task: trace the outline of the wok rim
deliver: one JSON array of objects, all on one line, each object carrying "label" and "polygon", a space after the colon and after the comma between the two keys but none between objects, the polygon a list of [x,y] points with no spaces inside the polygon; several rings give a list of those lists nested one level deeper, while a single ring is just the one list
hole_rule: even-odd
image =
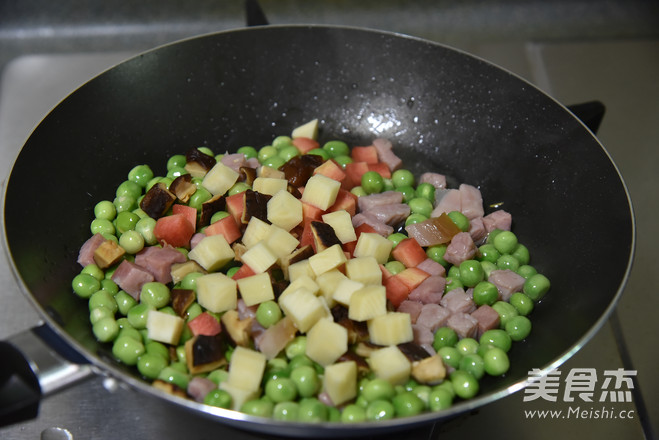
[{"label": "wok rim", "polygon": [[261,32],[271,29],[288,29],[303,30],[324,29],[334,31],[348,30],[406,39],[439,47],[482,62],[506,73],[538,92],[546,99],[557,105],[586,130],[604,153],[613,167],[625,193],[629,210],[631,231],[629,254],[623,276],[612,299],[598,320],[567,350],[554,360],[539,368],[542,376],[565,363],[594,337],[609,319],[617,306],[629,280],[636,250],[636,222],[633,204],[628,187],[617,165],[606,148],[589,128],[564,105],[538,87],[519,75],[481,57],[449,45],[402,33],[357,26],[314,24],[283,24],[223,30],[192,36],[166,43],[138,53],[105,69],[76,87],[47,112],[32,129],[14,158],[3,186],[2,221],[3,230],[2,239],[4,251],[10,265],[11,273],[19,289],[34,308],[42,321],[36,325],[47,325],[61,339],[89,362],[97,375],[111,377],[135,389],[172,404],[231,427],[253,432],[272,433],[271,429],[277,429],[278,435],[305,436],[311,429],[316,436],[326,438],[348,435],[365,435],[404,430],[427,424],[441,422],[494,402],[517,392],[528,384],[528,378],[523,378],[505,388],[453,404],[450,408],[437,412],[427,412],[414,416],[381,421],[349,424],[338,422],[307,423],[278,421],[268,418],[253,416],[237,411],[214,407],[172,395],[155,387],[134,375],[130,375],[91,352],[59,325],[44,309],[24,282],[9,248],[5,221],[7,193],[15,164],[33,133],[51,113],[79,89],[112,70],[139,57],[153,53],[165,48],[190,41],[243,32]]}]

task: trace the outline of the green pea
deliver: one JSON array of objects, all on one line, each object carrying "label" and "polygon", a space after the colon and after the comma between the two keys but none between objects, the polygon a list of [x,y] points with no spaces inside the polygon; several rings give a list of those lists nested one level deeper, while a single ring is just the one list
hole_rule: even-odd
[{"label": "green pea", "polygon": [[189,206],[201,211],[202,204],[212,198],[213,196],[207,189],[203,187],[199,187],[192,195],[188,201]]},{"label": "green pea", "polygon": [[227,380],[228,380],[228,375],[229,375],[228,371],[220,369],[217,369],[210,372],[207,377],[210,380],[214,382],[219,386],[219,384]]},{"label": "green pea", "polygon": [[510,336],[513,341],[520,341],[526,339],[530,333],[532,328],[531,321],[525,316],[520,315],[511,318],[505,325],[505,330]]},{"label": "green pea", "polygon": [[167,162],[166,166],[167,170],[168,170],[175,167],[183,167],[186,165],[187,159],[186,161],[186,156],[181,154],[177,154],[170,157]]},{"label": "green pea", "polygon": [[252,188],[251,187],[251,186],[244,182],[236,182],[227,192],[227,196],[230,196],[244,192]]},{"label": "green pea", "polygon": [[432,390],[431,386],[425,385],[418,385],[412,389],[412,392],[418,396],[423,402],[426,407],[427,407],[429,400],[429,395]]},{"label": "green pea", "polygon": [[323,161],[330,159],[330,157],[329,153],[321,148],[315,148],[309,151],[305,154],[312,155],[317,155],[322,157]]},{"label": "green pea", "polygon": [[298,336],[289,342],[285,348],[285,354],[288,359],[292,359],[297,356],[304,355],[306,352],[306,336]]},{"label": "green pea", "polygon": [[450,374],[450,380],[456,395],[464,399],[469,399],[475,396],[479,390],[479,384],[477,379],[467,371],[461,370],[456,370]]},{"label": "green pea", "polygon": [[405,226],[408,226],[412,224],[420,223],[428,219],[427,217],[419,213],[413,213],[409,215],[405,222]]},{"label": "green pea", "polygon": [[450,211],[447,215],[460,230],[464,232],[468,232],[470,228],[470,223],[468,218],[463,214],[459,211]]},{"label": "green pea", "polygon": [[133,339],[142,344],[144,340],[142,334],[139,330],[131,326],[126,326],[119,322],[122,320],[120,319],[116,321],[120,327],[119,333],[117,337],[128,337]]},{"label": "green pea", "polygon": [[345,406],[341,414],[341,422],[346,423],[360,423],[366,421],[366,412],[365,408],[353,403]]},{"label": "green pea", "polygon": [[444,256],[448,245],[441,244],[443,245],[437,245],[429,246],[426,250],[426,255],[432,260],[446,267],[449,263],[444,260]]},{"label": "green pea", "polygon": [[137,199],[130,196],[121,196],[117,197],[113,200],[117,213],[127,211],[133,211],[137,206]]},{"label": "green pea", "polygon": [[524,265],[520,265],[516,272],[521,276],[526,279],[527,279],[534,275],[538,273],[536,269],[532,266],[527,264],[522,264]]},{"label": "green pea", "polygon": [[400,169],[392,172],[392,180],[395,187],[398,188],[407,186],[412,187],[415,185],[415,178],[412,172],[408,170],[404,169]]},{"label": "green pea", "polygon": [[[88,305],[90,310],[100,307],[105,307],[109,309],[114,312],[118,311],[118,307],[113,295],[109,292],[105,290],[98,290],[90,296]],[[100,288],[100,282],[99,285]]]},{"label": "green pea", "polygon": [[327,406],[320,402],[318,399],[308,397],[300,400],[299,402],[298,417],[298,421],[304,423],[315,423],[327,421],[329,415]]},{"label": "green pea", "polygon": [[349,156],[350,152],[350,148],[345,142],[337,140],[333,140],[325,143],[322,148],[324,150],[328,153],[330,157],[334,158],[338,156]]},{"label": "green pea", "polygon": [[384,181],[382,176],[378,172],[374,171],[368,171],[362,175],[361,180],[361,186],[367,194],[371,194],[378,193],[382,192],[384,188]]},{"label": "green pea", "polygon": [[134,230],[129,230],[122,234],[119,240],[119,245],[128,253],[133,255],[138,253],[144,248],[145,242],[144,237],[138,232]]},{"label": "green pea", "polygon": [[479,260],[482,261],[488,261],[495,264],[501,255],[501,253],[495,248],[493,244],[487,243],[482,245],[478,248]]},{"label": "green pea", "polygon": [[230,215],[228,212],[224,211],[216,211],[211,217],[210,224],[214,223],[220,220],[229,216]]},{"label": "green pea", "polygon": [[360,197],[368,195],[368,193],[360,186],[355,186],[350,190],[351,194],[352,194],[358,197]]},{"label": "green pea", "polygon": [[129,310],[126,316],[128,320],[132,327],[136,329],[142,329],[146,328],[147,317],[149,312],[156,309],[153,305],[142,303],[138,303],[133,307]]},{"label": "green pea", "polygon": [[131,324],[128,322],[127,318],[123,317],[117,319],[117,322],[120,328],[120,330],[123,330],[125,328],[133,328]]},{"label": "green pea", "polygon": [[395,188],[391,179],[389,178],[383,177],[383,178],[384,183],[383,192],[387,191],[391,191],[395,190]]},{"label": "green pea", "polygon": [[483,281],[484,276],[484,272],[480,263],[476,260],[466,260],[459,264],[459,275],[460,279],[465,286],[469,287],[473,287]]},{"label": "green pea", "polygon": [[74,292],[79,296],[83,298],[90,298],[95,292],[99,291],[101,286],[99,281],[93,276],[89,274],[85,273],[81,273],[76,275],[72,281],[72,287]]},{"label": "green pea", "polygon": [[280,150],[283,148],[287,147],[292,145],[292,138],[289,136],[284,135],[280,135],[276,137],[275,137],[272,142],[272,146]]},{"label": "green pea", "polygon": [[183,175],[189,174],[189,172],[183,167],[176,166],[167,170],[167,172],[166,177],[172,179],[172,180]]},{"label": "green pea", "polygon": [[240,268],[240,266],[235,266],[228,269],[226,275],[230,278],[234,276],[237,273]]},{"label": "green pea", "polygon": [[498,270],[498,268],[495,264],[488,261],[481,261],[481,266],[483,269],[485,276],[486,280],[490,276],[491,272],[495,270]]},{"label": "green pea", "polygon": [[420,183],[417,187],[415,191],[416,197],[424,198],[434,203],[435,199],[435,187],[431,184],[426,182],[424,183]]},{"label": "green pea", "polygon": [[97,203],[94,208],[94,214],[97,219],[102,219],[111,221],[115,218],[116,214],[116,208],[113,203],[108,200],[104,200]]},{"label": "green pea", "polygon": [[492,305],[497,301],[499,296],[499,292],[497,288],[493,283],[486,281],[481,281],[474,287],[473,294],[473,300],[476,305]]},{"label": "green pea", "polygon": [[387,238],[389,240],[393,243],[393,248],[394,248],[403,240],[407,238],[409,238],[405,234],[398,232],[389,235]]},{"label": "green pea", "polygon": [[506,323],[510,318],[518,315],[518,313],[514,306],[513,306],[507,302],[503,301],[496,301],[491,307],[496,310],[499,315],[500,319],[500,325],[503,329]]},{"label": "green pea", "polygon": [[301,154],[299,150],[294,146],[290,145],[292,146],[287,146],[280,149],[278,154],[280,158],[284,160],[284,162],[287,162],[294,157],[300,156]]},{"label": "green pea", "polygon": [[145,188],[145,192],[147,192],[155,185],[160,182],[163,178],[162,176],[159,176],[152,178],[147,184]]},{"label": "green pea", "polygon": [[117,284],[113,281],[110,279],[103,278],[105,279],[100,280],[101,288],[103,290],[107,291],[113,295],[117,295],[115,294],[118,293],[119,289]]},{"label": "green pea", "polygon": [[462,282],[459,278],[455,277],[447,276],[449,277],[446,277],[446,281],[445,291],[446,293],[452,290],[459,288],[464,288],[464,286]]},{"label": "green pea", "polygon": [[438,411],[449,408],[452,404],[453,399],[453,395],[448,390],[435,388],[430,392],[428,406],[431,411]]},{"label": "green pea", "polygon": [[493,244],[494,238],[500,233],[504,231],[500,229],[495,229],[491,231],[490,232],[486,239],[486,243],[489,244]]},{"label": "green pea", "polygon": [[294,382],[299,396],[303,397],[310,397],[316,394],[322,384],[315,369],[311,366],[302,365],[293,369],[290,373],[290,379]]},{"label": "green pea", "polygon": [[200,272],[191,272],[187,274],[182,278],[180,287],[183,289],[194,290],[196,291],[196,282],[198,278],[204,274]]},{"label": "green pea", "polygon": [[396,416],[405,417],[416,415],[425,410],[425,403],[413,392],[404,392],[393,397],[392,402]]},{"label": "green pea", "polygon": [[346,165],[353,162],[352,158],[348,155],[338,155],[333,157],[334,161],[338,163],[344,170],[346,167]]},{"label": "green pea", "polygon": [[520,315],[525,316],[530,314],[534,308],[534,304],[532,299],[525,294],[521,292],[515,292],[510,296],[509,302],[517,311]]},{"label": "green pea", "polygon": [[385,267],[392,275],[396,275],[396,274],[401,272],[406,269],[405,265],[402,263],[396,260],[392,260],[386,263],[385,262]]},{"label": "green pea", "polygon": [[219,389],[215,389],[206,394],[203,401],[204,404],[212,406],[221,408],[230,409],[232,405],[232,397],[227,391]]},{"label": "green pea", "polygon": [[209,156],[214,157],[214,153],[213,152],[209,147],[205,146],[201,146],[197,148],[199,151]]},{"label": "green pea", "polygon": [[462,357],[460,360],[458,368],[471,374],[475,379],[480,380],[483,376],[485,371],[484,368],[484,362],[482,358],[476,353],[472,353]]},{"label": "green pea", "polygon": [[270,401],[261,399],[254,399],[246,402],[241,406],[240,411],[246,414],[261,417],[271,417],[273,412],[274,407],[274,403]]},{"label": "green pea", "polygon": [[256,149],[254,147],[250,146],[242,146],[235,151],[238,153],[242,153],[245,157],[247,159],[253,158],[257,158],[258,157],[258,153]]},{"label": "green pea", "polygon": [[176,385],[184,390],[187,389],[188,384],[190,380],[190,376],[186,373],[178,369],[174,364],[174,363],[162,369],[157,378],[158,379]]},{"label": "green pea", "polygon": [[125,196],[131,197],[135,199],[139,198],[142,193],[142,187],[136,183],[130,180],[126,180],[120,184],[117,189],[115,194],[117,198]]},{"label": "green pea", "polygon": [[151,306],[157,309],[166,306],[169,302],[171,297],[169,288],[165,284],[158,282],[147,282],[142,287],[140,295],[140,302]]},{"label": "green pea", "polygon": [[415,189],[411,186],[407,185],[403,186],[397,186],[396,187],[395,182],[392,177],[392,182],[394,182],[394,186],[396,191],[401,192],[403,195],[403,202],[406,203],[415,198],[416,194]]},{"label": "green pea", "polygon": [[433,206],[432,202],[425,198],[419,197],[415,197],[408,201],[409,208],[410,206],[411,213],[416,214],[420,214],[427,218],[429,218],[433,210]]},{"label": "green pea", "polygon": [[146,187],[147,184],[154,176],[153,172],[149,166],[144,164],[145,165],[138,165],[131,169],[128,174],[128,180],[137,184],[142,188]]},{"label": "green pea", "polygon": [[499,348],[495,347],[485,352],[483,356],[484,368],[486,373],[492,376],[499,376],[503,374],[508,371],[510,365],[508,356],[504,351]]},{"label": "green pea", "polygon": [[446,276],[454,278],[459,278],[460,276],[460,270],[459,266],[451,266],[448,270],[446,274]]},{"label": "green pea", "polygon": [[445,346],[440,348],[437,352],[442,359],[445,364],[453,368],[458,368],[460,361],[462,357],[460,351],[453,346]]},{"label": "green pea", "polygon": [[157,242],[154,232],[156,220],[150,217],[147,217],[139,219],[135,225],[135,231],[139,232],[142,236],[145,243],[149,245],[155,245]]},{"label": "green pea", "polygon": [[277,403],[288,401],[294,401],[297,396],[297,389],[294,382],[290,378],[280,377],[268,381],[265,386],[265,395],[274,402]]},{"label": "green pea", "polygon": [[292,357],[289,362],[289,367],[291,370],[300,366],[313,366],[314,362],[305,354],[299,354]]},{"label": "green pea", "polygon": [[467,337],[468,338],[463,338],[458,341],[455,346],[458,351],[464,356],[468,354],[472,354],[477,352],[480,343],[473,338]]},{"label": "green pea", "polygon": [[95,264],[93,263],[86,266],[82,269],[80,273],[83,274],[88,274],[92,276],[100,282],[104,279],[105,275],[102,269],[101,269]]},{"label": "green pea", "polygon": [[458,337],[456,331],[449,327],[441,327],[437,329],[434,335],[433,348],[437,351],[443,347],[451,347],[455,346],[458,341]]},{"label": "green pea", "polygon": [[164,357],[154,353],[150,353],[147,351],[137,359],[137,366],[138,370],[142,375],[148,379],[154,380],[159,376],[161,372],[167,365],[167,361]]},{"label": "green pea", "polygon": [[523,292],[530,298],[534,301],[539,301],[547,292],[550,288],[550,282],[548,278],[542,274],[538,273],[528,278],[525,282],[523,288]]},{"label": "green pea", "polygon": [[509,231],[502,231],[496,235],[493,240],[493,243],[496,249],[502,254],[509,254],[514,251],[518,244],[518,240],[516,236],[513,232]]},{"label": "green pea", "polygon": [[479,341],[481,345],[492,345],[506,352],[508,352],[512,346],[512,342],[511,338],[507,332],[501,329],[491,329],[484,332],[481,337]]},{"label": "green pea", "polygon": [[182,345],[178,345],[180,346],[177,346],[175,351],[176,353],[176,357],[177,361],[183,364],[186,364],[187,359],[185,347]]},{"label": "green pea", "polygon": [[286,162],[282,157],[278,156],[273,156],[263,162],[263,165],[268,166],[275,169],[278,169],[286,163]]},{"label": "green pea", "polygon": [[511,255],[516,258],[520,265],[525,265],[529,263],[530,259],[530,255],[529,251],[527,247],[520,243],[519,243],[513,251]]},{"label": "green pea", "polygon": [[280,308],[276,301],[266,301],[259,304],[256,313],[256,319],[264,328],[268,328],[273,325],[277,323],[282,317],[282,313]]},{"label": "green pea", "polygon": [[101,320],[105,318],[110,318],[114,319],[114,312],[106,307],[98,307],[90,310],[89,318],[92,325]]},{"label": "green pea", "polygon": [[367,382],[360,394],[369,402],[380,400],[391,400],[396,393],[394,387],[391,383],[384,379],[379,378],[375,378]]},{"label": "green pea", "polygon": [[370,421],[387,420],[394,418],[395,414],[395,409],[393,405],[390,401],[386,400],[376,400],[369,403],[366,409],[366,419]]},{"label": "green pea", "polygon": [[170,354],[169,349],[166,345],[160,342],[156,341],[149,341],[144,344],[145,346],[145,352],[154,355],[160,356],[168,362],[170,358]]},{"label": "green pea", "polygon": [[505,254],[500,256],[496,263],[498,269],[502,270],[506,270],[517,271],[520,265],[518,260],[513,256],[509,254]]},{"label": "green pea", "polygon": [[90,225],[90,230],[93,235],[98,233],[103,234],[114,234],[116,230],[114,224],[109,220],[102,218],[95,218]]},{"label": "green pea", "polygon": [[138,359],[145,351],[144,345],[139,341],[134,338],[126,336],[120,334],[113,343],[112,352],[115,357],[126,365],[132,366],[136,365]]},{"label": "green pea", "polygon": [[273,409],[272,418],[279,421],[289,421],[293,422],[298,421],[299,405],[297,402],[288,401],[286,402],[282,402],[275,404]]},{"label": "green pea", "polygon": [[279,152],[276,147],[270,146],[263,146],[258,152],[257,158],[261,164],[263,164],[268,160],[273,157],[277,156]]}]

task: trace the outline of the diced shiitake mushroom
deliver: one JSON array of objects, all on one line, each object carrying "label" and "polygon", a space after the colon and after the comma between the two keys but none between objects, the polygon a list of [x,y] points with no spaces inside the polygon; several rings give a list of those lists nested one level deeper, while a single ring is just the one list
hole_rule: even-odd
[{"label": "diced shiitake mushroom", "polygon": [[317,221],[313,221],[310,223],[316,251],[319,252],[324,250],[332,246],[336,245],[340,246],[341,242],[337,237],[335,232],[333,228],[329,225],[325,223]]},{"label": "diced shiitake mushroom", "polygon": [[94,250],[93,259],[100,269],[105,269],[119,262],[125,253],[124,249],[112,240],[105,240]]},{"label": "diced shiitake mushroom", "polygon": [[221,321],[231,338],[237,346],[249,346],[251,342],[250,332],[253,319],[252,317],[246,318],[241,320],[237,311],[235,310],[229,310],[223,314],[222,313]]},{"label": "diced shiitake mushroom", "polygon": [[169,191],[175,194],[178,199],[183,203],[187,203],[192,195],[196,192],[197,188],[195,184],[192,181],[192,174],[182,174],[173,180],[169,187]]},{"label": "diced shiitake mushroom", "polygon": [[215,157],[206,154],[197,148],[191,148],[186,154],[186,162],[185,169],[189,172],[192,177],[204,177],[208,171],[212,169],[216,163]]},{"label": "diced shiitake mushroom", "polygon": [[177,315],[183,318],[186,316],[186,312],[190,305],[192,305],[196,299],[196,294],[194,290],[190,289],[172,289],[170,294],[172,306]]},{"label": "diced shiitake mushroom", "polygon": [[176,200],[177,196],[169,190],[165,184],[161,182],[158,182],[147,191],[140,203],[140,208],[148,215],[152,218],[157,219],[161,217],[166,213]]},{"label": "diced shiitake mushroom", "polygon": [[226,345],[222,334],[218,334],[213,336],[198,335],[185,342],[186,363],[191,374],[198,374],[212,371],[228,363],[225,357]]}]

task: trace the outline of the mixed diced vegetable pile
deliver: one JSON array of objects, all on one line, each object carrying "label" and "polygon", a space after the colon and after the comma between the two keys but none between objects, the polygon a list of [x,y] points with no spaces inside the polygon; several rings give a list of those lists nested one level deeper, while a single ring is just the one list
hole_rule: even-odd
[{"label": "mixed diced vegetable pile", "polygon": [[371,145],[350,147],[338,139],[319,144],[317,119],[261,148],[241,147],[236,153],[215,155],[205,146],[168,159],[166,176],[155,176],[149,165],[136,165],[116,190],[116,198],[95,204],[90,238],[81,248],[78,261],[84,268],[72,281],[73,292],[88,300],[93,333],[100,342],[111,344],[115,359],[135,368],[144,379],[169,392],[204,403],[280,420],[358,422],[408,416],[448,408],[454,401],[477,396],[481,377],[504,375],[509,367],[508,353],[513,342],[524,340],[531,331],[530,313],[549,288],[549,281],[530,264],[529,252],[511,230],[512,216],[500,208],[486,214],[479,189],[467,184],[447,189],[445,176],[430,172],[417,176],[406,170],[387,139],[374,139]]}]

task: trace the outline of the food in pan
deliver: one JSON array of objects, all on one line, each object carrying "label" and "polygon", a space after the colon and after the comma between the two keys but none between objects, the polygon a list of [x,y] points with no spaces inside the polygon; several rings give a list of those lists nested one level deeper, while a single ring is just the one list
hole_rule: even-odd
[{"label": "food in pan", "polygon": [[486,214],[479,189],[466,183],[448,189],[445,176],[430,171],[417,177],[405,168],[387,139],[374,139],[371,145],[350,147],[338,139],[319,144],[316,119],[258,149],[247,146],[216,156],[205,146],[168,158],[166,176],[155,176],[149,165],[136,165],[116,190],[116,198],[95,204],[90,237],[81,247],[78,261],[84,268],[72,281],[73,292],[89,301],[91,328],[98,341],[110,344],[117,360],[133,367],[155,386],[196,401],[281,420],[357,422],[407,416],[448,408],[455,400],[475,397],[482,376],[503,376],[509,367],[508,353],[513,343],[527,338],[532,328],[528,316],[550,287],[549,280],[532,266],[528,250],[511,230],[512,214],[498,208]]}]

